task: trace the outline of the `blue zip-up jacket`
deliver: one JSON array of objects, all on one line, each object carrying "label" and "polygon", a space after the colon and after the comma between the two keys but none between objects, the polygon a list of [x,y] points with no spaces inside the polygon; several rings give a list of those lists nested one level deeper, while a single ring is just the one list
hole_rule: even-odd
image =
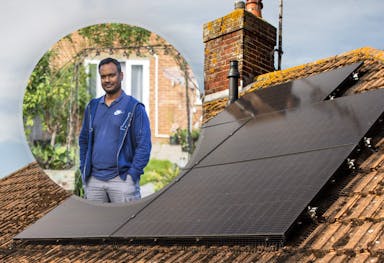
[{"label": "blue zip-up jacket", "polygon": [[[125,181],[128,173],[130,175],[135,183],[139,181],[144,168],[147,164],[149,160],[151,148],[151,135],[148,117],[145,111],[144,105],[131,96],[129,96],[129,102],[127,112],[123,122],[120,127],[119,138],[119,146],[116,159],[118,174]],[[83,123],[79,137],[80,155],[80,172],[81,170],[83,184],[86,184],[87,178],[91,175],[92,167],[92,152],[94,132],[93,129],[93,122],[97,107],[101,98],[92,99],[86,108],[84,115]]]}]

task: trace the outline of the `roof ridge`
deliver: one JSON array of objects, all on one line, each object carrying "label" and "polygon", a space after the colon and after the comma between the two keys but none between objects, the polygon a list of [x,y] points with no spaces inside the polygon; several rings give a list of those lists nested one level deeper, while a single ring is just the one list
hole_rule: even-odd
[{"label": "roof ridge", "polygon": [[[322,67],[329,63],[333,62],[336,63],[337,67],[333,67],[332,69],[354,63],[363,60],[375,60],[380,63],[384,64],[384,51],[372,47],[366,46],[339,54],[307,63],[280,70],[266,73],[255,77],[254,82],[252,83],[241,92],[241,96],[245,93],[251,92],[255,90],[273,85],[279,83],[283,83],[297,78],[298,75],[303,78],[313,74],[317,72],[322,72],[327,71]],[[340,58],[349,58],[344,61],[340,60]],[[305,73],[305,69],[309,69],[309,71]],[[306,74],[298,74],[302,71],[302,72]]]}]

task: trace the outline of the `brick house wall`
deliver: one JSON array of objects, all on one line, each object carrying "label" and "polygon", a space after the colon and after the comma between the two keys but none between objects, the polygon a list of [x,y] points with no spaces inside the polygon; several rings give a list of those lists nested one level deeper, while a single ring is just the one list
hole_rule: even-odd
[{"label": "brick house wall", "polygon": [[[113,57],[119,60],[145,60],[149,61],[149,101],[147,110],[151,124],[152,140],[155,143],[165,143],[169,142],[169,137],[176,128],[187,129],[186,89],[184,83],[183,75],[172,54],[178,53],[170,44],[152,32],[148,46],[154,46],[155,53],[146,48],[140,48],[140,55],[134,50],[129,53],[122,49],[118,49],[111,51],[100,49],[98,50],[91,47],[87,41],[75,32],[72,35],[72,42],[65,38],[57,42],[52,48],[56,54],[55,60],[50,63],[55,67],[60,67],[72,60],[75,56],[81,52],[85,52],[84,60],[90,60],[97,61],[109,56]],[[191,123],[192,128],[199,128],[202,120],[202,107],[198,90],[191,81],[188,90],[189,94]],[[166,46],[167,48],[156,47],[160,45]],[[189,75],[194,79],[192,71]]]}]

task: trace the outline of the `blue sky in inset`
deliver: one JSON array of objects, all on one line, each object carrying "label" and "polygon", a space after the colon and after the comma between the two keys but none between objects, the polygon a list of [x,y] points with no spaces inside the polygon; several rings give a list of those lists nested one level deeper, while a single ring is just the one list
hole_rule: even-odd
[{"label": "blue sky in inset", "polygon": [[[232,11],[234,6],[234,0],[192,0],[186,1],[174,0],[152,1],[122,0],[37,0],[33,1],[14,0],[3,2],[0,11],[0,101],[0,178],[35,160],[26,144],[22,121],[22,104],[24,92],[29,76],[41,56],[55,43],[66,35],[89,25],[109,22],[124,23],[143,27],[158,34],[176,47],[191,65],[201,85],[203,77],[203,55],[202,30],[203,24],[225,15]],[[283,26],[283,68],[291,67],[366,46],[370,46],[380,49],[384,49],[384,19],[382,13],[384,9],[384,1],[380,0],[359,1],[355,0],[324,0],[320,1],[302,0],[284,1]],[[278,26],[278,0],[264,0],[263,18],[274,26]]]}]

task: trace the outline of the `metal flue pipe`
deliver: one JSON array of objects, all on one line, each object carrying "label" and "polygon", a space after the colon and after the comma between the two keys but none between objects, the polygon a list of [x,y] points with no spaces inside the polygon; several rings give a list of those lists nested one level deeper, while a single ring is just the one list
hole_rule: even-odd
[{"label": "metal flue pipe", "polygon": [[231,60],[230,63],[230,69],[228,74],[229,84],[229,103],[231,103],[235,102],[238,98],[238,84],[240,76],[240,74],[238,68],[238,61],[236,60]]}]

